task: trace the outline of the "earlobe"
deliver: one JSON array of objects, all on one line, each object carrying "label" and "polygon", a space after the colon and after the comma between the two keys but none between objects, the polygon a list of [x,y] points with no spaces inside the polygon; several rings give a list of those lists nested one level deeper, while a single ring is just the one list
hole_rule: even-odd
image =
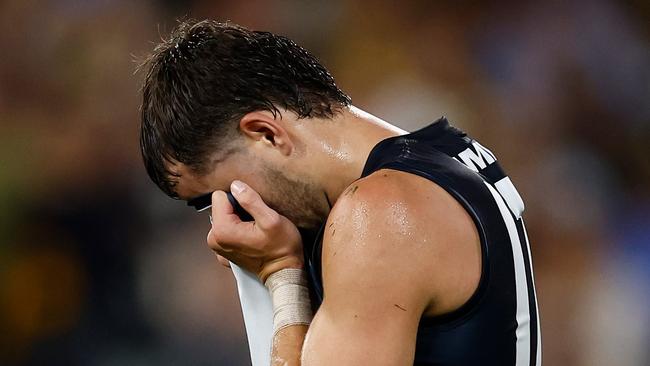
[{"label": "earlobe", "polygon": [[288,134],[281,122],[281,117],[277,117],[269,111],[256,111],[245,114],[241,119],[239,125],[240,132],[252,140],[263,143],[264,145],[278,149],[285,155],[290,154],[293,147]]}]

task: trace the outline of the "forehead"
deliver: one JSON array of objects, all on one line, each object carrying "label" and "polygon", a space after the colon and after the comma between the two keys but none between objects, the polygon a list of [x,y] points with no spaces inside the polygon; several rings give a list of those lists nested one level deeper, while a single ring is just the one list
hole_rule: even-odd
[{"label": "forehead", "polygon": [[255,170],[255,165],[249,161],[243,161],[233,154],[214,160],[210,163],[210,167],[205,174],[199,174],[190,167],[185,164],[178,162],[169,163],[168,167],[169,171],[177,175],[177,183],[175,187],[176,194],[180,199],[189,200],[216,190],[228,190],[232,180],[245,178],[250,176]]}]

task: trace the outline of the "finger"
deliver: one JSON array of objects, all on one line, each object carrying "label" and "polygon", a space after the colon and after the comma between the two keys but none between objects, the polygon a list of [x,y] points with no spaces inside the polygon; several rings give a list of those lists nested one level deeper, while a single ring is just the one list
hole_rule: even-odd
[{"label": "finger", "polygon": [[222,250],[221,246],[220,246],[214,231],[212,228],[208,233],[207,236],[206,240],[208,247],[212,250],[216,252]]},{"label": "finger", "polygon": [[213,221],[226,222],[237,222],[241,221],[234,211],[233,207],[230,203],[226,194],[224,191],[218,190],[212,193],[212,205],[211,209],[212,217]]},{"label": "finger", "polygon": [[254,243],[258,241],[254,231],[250,229],[251,222],[230,223],[226,225],[220,224],[216,221],[213,221],[212,227],[208,233],[206,239],[208,247],[218,254],[224,256],[228,256],[233,255],[233,253],[244,251],[247,249],[247,243]]},{"label": "finger", "polygon": [[212,228],[208,233],[207,237],[207,241],[208,247],[218,254],[223,255],[227,255],[227,253],[231,253],[234,249],[229,245],[224,246],[224,242],[222,241],[225,236],[223,233],[219,233]]},{"label": "finger", "polygon": [[[224,191],[215,191],[212,195],[211,220],[211,234],[214,238],[214,242],[220,242],[236,240],[237,236],[237,229],[236,225],[242,221],[235,213]],[[210,234],[207,238],[210,239]]]},{"label": "finger", "polygon": [[244,209],[252,216],[256,223],[260,228],[265,229],[269,228],[275,225],[279,222],[280,217],[277,212],[266,205],[259,194],[248,185],[238,180],[234,180],[231,185],[231,191],[233,195]]},{"label": "finger", "polygon": [[217,259],[220,264],[226,267],[231,268],[230,261],[224,257],[220,255],[215,253]]}]

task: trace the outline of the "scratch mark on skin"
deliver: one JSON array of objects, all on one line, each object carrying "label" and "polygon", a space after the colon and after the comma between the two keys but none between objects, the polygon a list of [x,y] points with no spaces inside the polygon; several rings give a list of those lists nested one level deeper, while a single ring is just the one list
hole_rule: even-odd
[{"label": "scratch mark on skin", "polygon": [[407,310],[401,306],[397,304],[394,304],[394,306],[401,310],[406,312]]},{"label": "scratch mark on skin", "polygon": [[333,229],[332,234],[332,238],[335,234],[336,229]]},{"label": "scratch mark on skin", "polygon": [[345,195],[350,195],[354,194],[357,190],[358,189],[358,185],[355,185],[351,187],[346,190]]},{"label": "scratch mark on skin", "polygon": [[328,226],[329,227],[331,227],[334,223],[335,222],[331,222]]}]

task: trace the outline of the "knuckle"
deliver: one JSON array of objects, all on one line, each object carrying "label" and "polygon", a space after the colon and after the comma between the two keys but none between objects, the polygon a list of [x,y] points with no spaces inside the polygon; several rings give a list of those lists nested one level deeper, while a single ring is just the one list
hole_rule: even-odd
[{"label": "knuckle", "polygon": [[221,252],[226,253],[232,252],[234,248],[234,245],[230,243],[226,242],[221,242],[223,243],[219,243],[219,247]]},{"label": "knuckle", "polygon": [[210,230],[207,235],[206,240],[208,244],[210,244],[214,242],[216,242],[216,237],[215,239],[213,230]]},{"label": "knuckle", "polygon": [[213,251],[218,254],[218,255],[224,257],[222,256],[228,255],[229,252],[228,251],[223,249],[222,247],[217,247],[219,248],[213,248]]},{"label": "knuckle", "polygon": [[223,245],[223,235],[219,234],[219,231],[214,230],[214,228],[208,233],[207,242],[208,246],[212,249],[215,250],[220,249]]},{"label": "knuckle", "polygon": [[218,252],[221,248],[218,242],[213,242],[215,241],[210,242],[210,241],[207,243],[209,248],[213,250]]},{"label": "knuckle", "polygon": [[208,238],[210,242],[210,239],[216,242],[220,241],[222,237],[222,231],[215,225],[213,225],[208,237]]},{"label": "knuckle", "polygon": [[273,211],[269,213],[267,217],[267,224],[269,228],[276,228],[280,226],[282,222],[281,216],[280,216],[277,212]]}]

